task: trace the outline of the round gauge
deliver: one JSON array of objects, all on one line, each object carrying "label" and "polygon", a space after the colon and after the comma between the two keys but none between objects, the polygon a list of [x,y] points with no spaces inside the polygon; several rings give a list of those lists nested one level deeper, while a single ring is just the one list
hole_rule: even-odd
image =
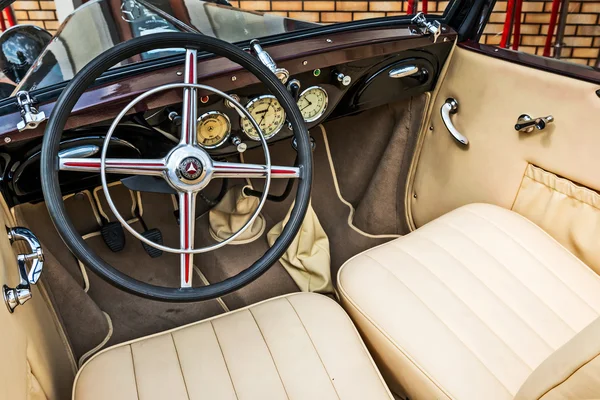
[{"label": "round gauge", "polygon": [[[284,125],[286,116],[285,112],[276,98],[271,95],[263,95],[251,100],[246,106],[246,108],[258,124],[261,129],[265,139],[269,139],[279,132]],[[258,141],[261,139],[249,119],[244,117],[240,123],[244,132],[250,139]]]},{"label": "round gauge", "polygon": [[317,86],[312,86],[302,92],[297,103],[305,122],[313,122],[320,118],[326,111],[328,104],[328,95],[324,88]]},{"label": "round gauge", "polygon": [[217,111],[211,111],[199,116],[197,124],[197,143],[204,148],[215,148],[221,145],[229,136],[231,128],[230,120],[224,113]]}]

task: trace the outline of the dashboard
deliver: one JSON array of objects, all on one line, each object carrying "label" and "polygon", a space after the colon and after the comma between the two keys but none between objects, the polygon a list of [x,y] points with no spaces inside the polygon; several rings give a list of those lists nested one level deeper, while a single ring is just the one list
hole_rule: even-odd
[{"label": "dashboard", "polygon": [[[296,101],[306,125],[310,129],[324,122],[431,91],[435,86],[439,73],[451,50],[456,34],[448,28],[435,43],[410,27],[401,27],[331,35],[271,46],[265,48],[281,68],[285,69],[288,74],[282,82]],[[121,79],[92,87],[81,98],[75,107],[64,132],[59,154],[71,157],[98,157],[104,135],[112,120],[131,99],[153,87],[181,81],[182,63],[148,71],[133,71]],[[116,129],[109,145],[109,156],[133,158],[164,156],[172,147],[178,136],[182,104],[181,90],[173,90],[151,97],[139,104],[135,113],[128,115]],[[199,60],[198,83],[212,86],[230,95],[246,108],[258,123],[268,143],[290,139],[293,134],[283,109],[278,102],[253,75],[226,59],[208,56]],[[19,132],[14,129],[20,118],[18,111],[0,107],[0,185],[0,189],[10,204],[42,200],[39,172],[39,160],[43,127]],[[261,145],[256,130],[228,101],[215,94],[198,91],[196,136],[198,143],[216,160],[236,155]],[[99,185],[98,175],[62,171],[60,177],[62,192],[66,194]],[[37,95],[38,108],[50,116],[57,93],[48,92]],[[369,140],[369,133],[365,131],[365,140]]]}]

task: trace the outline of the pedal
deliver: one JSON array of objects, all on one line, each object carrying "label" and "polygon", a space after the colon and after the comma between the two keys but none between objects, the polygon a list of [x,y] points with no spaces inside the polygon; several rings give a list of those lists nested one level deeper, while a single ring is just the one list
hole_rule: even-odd
[{"label": "pedal", "polygon": [[122,225],[118,222],[109,222],[102,226],[101,231],[101,235],[105,243],[109,249],[113,252],[118,252],[123,250],[125,246],[125,234]]},{"label": "pedal", "polygon": [[[154,229],[147,230],[141,233],[141,235],[155,243],[163,245],[163,239],[161,231],[156,228],[152,228]],[[147,254],[152,258],[156,258],[162,255],[163,251],[153,247],[143,242],[142,241],[142,245]]]}]

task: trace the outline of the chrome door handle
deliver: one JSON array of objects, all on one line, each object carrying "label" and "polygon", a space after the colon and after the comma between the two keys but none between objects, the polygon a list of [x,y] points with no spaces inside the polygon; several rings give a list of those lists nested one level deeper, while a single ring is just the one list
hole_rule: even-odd
[{"label": "chrome door handle", "polygon": [[413,65],[408,65],[390,70],[388,74],[390,78],[392,78],[396,79],[405,77],[415,75],[419,72],[419,68],[417,66]]},{"label": "chrome door handle", "polygon": [[464,145],[468,145],[469,143],[468,139],[455,128],[451,120],[450,115],[455,114],[458,110],[458,103],[456,99],[452,98],[448,98],[441,108],[441,113],[442,119],[447,129],[456,141]]},{"label": "chrome door handle", "polygon": [[[31,253],[27,254],[19,254],[17,257],[17,264],[20,281],[16,287],[12,288],[7,286],[6,284],[2,286],[2,292],[5,303],[10,313],[14,312],[15,308],[27,302],[32,296],[31,286],[37,283],[42,272],[44,259],[43,251],[37,238],[29,229],[20,227],[14,227],[7,230],[8,237],[11,244],[17,241],[25,241],[29,246]],[[26,264],[31,263],[30,271],[27,271]]]}]

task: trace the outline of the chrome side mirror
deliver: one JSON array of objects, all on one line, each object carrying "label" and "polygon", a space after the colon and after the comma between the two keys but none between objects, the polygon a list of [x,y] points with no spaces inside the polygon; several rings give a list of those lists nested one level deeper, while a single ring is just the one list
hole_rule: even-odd
[{"label": "chrome side mirror", "polygon": [[[11,314],[17,306],[22,305],[32,297],[31,285],[36,284],[40,278],[43,267],[44,255],[39,240],[29,229],[21,227],[17,227],[7,229],[8,238],[11,244],[17,241],[26,241],[32,253],[17,255],[17,264],[20,280],[19,284],[14,288],[10,288],[5,284],[2,288],[3,296],[6,306]],[[26,265],[31,262],[31,266],[28,272]]]}]

